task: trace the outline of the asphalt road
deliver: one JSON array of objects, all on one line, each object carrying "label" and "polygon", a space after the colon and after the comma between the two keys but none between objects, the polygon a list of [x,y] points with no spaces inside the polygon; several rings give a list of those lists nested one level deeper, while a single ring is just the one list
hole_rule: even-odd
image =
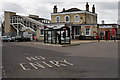
[{"label": "asphalt road", "polygon": [[65,47],[46,45],[29,43],[3,43],[2,52],[3,60],[2,58],[3,64],[3,78],[118,78],[118,42],[99,42],[94,43],[82,44],[78,46],[75,46]]},{"label": "asphalt road", "polygon": [[2,77],[2,43],[0,39],[0,80]]}]

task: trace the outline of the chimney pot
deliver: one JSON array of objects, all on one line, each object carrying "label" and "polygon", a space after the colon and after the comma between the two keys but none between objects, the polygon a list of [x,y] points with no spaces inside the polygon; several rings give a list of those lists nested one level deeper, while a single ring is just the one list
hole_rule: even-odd
[{"label": "chimney pot", "polygon": [[57,5],[55,5],[53,9],[53,13],[57,13]]},{"label": "chimney pot", "polygon": [[62,12],[65,12],[65,8],[64,7]]},{"label": "chimney pot", "polygon": [[89,11],[89,5],[87,1],[86,4],[86,11]]},{"label": "chimney pot", "polygon": [[92,11],[94,14],[95,12],[95,6],[93,4]]}]

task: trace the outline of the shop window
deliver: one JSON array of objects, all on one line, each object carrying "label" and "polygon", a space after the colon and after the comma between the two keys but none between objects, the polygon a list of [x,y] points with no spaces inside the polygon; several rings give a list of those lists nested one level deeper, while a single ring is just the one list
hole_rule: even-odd
[{"label": "shop window", "polygon": [[90,36],[90,28],[86,28],[86,36]]},{"label": "shop window", "polygon": [[79,22],[79,15],[75,15],[74,20],[76,21],[74,22]]},{"label": "shop window", "polygon": [[60,22],[60,17],[58,16],[57,15],[56,20],[57,23]]}]

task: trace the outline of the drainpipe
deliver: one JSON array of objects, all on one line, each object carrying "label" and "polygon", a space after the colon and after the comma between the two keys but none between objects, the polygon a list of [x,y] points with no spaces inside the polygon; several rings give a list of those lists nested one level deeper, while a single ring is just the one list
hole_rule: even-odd
[{"label": "drainpipe", "polygon": [[85,14],[85,25],[86,23],[86,17],[87,19],[86,15],[86,11]]}]

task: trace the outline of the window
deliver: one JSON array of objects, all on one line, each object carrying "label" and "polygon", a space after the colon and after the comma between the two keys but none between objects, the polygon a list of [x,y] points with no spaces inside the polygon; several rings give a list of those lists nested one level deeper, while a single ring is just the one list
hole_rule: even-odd
[{"label": "window", "polygon": [[80,28],[75,28],[75,35],[80,35]]},{"label": "window", "polygon": [[76,21],[74,22],[79,22],[79,15],[75,15],[74,20]]},{"label": "window", "polygon": [[69,22],[70,21],[70,17],[69,16],[65,16],[65,22]]},{"label": "window", "polygon": [[93,23],[93,16],[91,16],[91,23]]},{"label": "window", "polygon": [[60,17],[58,16],[57,15],[56,20],[57,23],[60,22]]},{"label": "window", "polygon": [[90,36],[90,28],[86,28],[86,36]]},{"label": "window", "polygon": [[40,29],[40,35],[43,36],[44,36],[44,29]]}]

